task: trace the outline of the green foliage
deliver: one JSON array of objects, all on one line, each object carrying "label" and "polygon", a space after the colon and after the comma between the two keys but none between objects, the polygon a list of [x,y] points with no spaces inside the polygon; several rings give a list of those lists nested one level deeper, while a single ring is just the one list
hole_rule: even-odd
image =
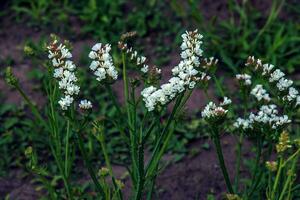
[{"label": "green foliage", "polygon": [[194,0],[189,2],[188,10],[181,6],[180,1],[172,0],[173,8],[185,21],[193,19],[193,23],[199,28],[208,42],[206,45],[209,53],[221,59],[221,64],[229,70],[235,73],[239,71],[238,69],[243,65],[242,60],[246,59],[249,55],[253,55],[276,65],[281,68],[286,70],[291,73],[297,69],[294,67],[300,64],[300,55],[297,53],[300,49],[300,27],[298,22],[279,18],[281,11],[286,11],[288,4],[283,1],[278,0],[273,2],[271,7],[265,12],[260,11],[252,5],[252,1],[243,1],[242,3],[232,0],[228,1],[229,13],[228,19],[213,18],[207,22],[197,6],[200,1]]}]

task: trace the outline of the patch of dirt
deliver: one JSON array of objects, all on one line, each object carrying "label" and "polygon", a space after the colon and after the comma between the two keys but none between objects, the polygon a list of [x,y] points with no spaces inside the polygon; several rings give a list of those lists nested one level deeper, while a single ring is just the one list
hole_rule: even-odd
[{"label": "patch of dirt", "polygon": [[[156,192],[153,196],[153,199],[162,200],[183,200],[206,199],[208,194],[214,194],[217,199],[221,199],[226,192],[226,187],[217,158],[214,146],[211,141],[205,139],[201,139],[190,145],[190,148],[201,150],[195,155],[186,157],[178,163],[168,165],[157,178]],[[14,174],[8,179],[0,178],[0,196],[4,197],[4,196],[9,195],[11,199],[34,200],[41,196],[41,192],[36,191],[36,185],[32,184],[28,178],[24,180],[19,174]],[[236,139],[232,136],[226,135],[222,137],[222,146],[226,164],[232,181],[233,181],[236,161],[235,154]],[[242,155],[246,158],[253,156],[251,153],[251,142],[245,141]],[[131,184],[128,178],[124,180],[125,188],[123,191],[125,199],[129,199],[130,195],[130,190]],[[113,170],[117,178],[122,177],[127,170],[123,167],[114,165]],[[87,181],[91,181],[88,175],[86,174],[78,182],[78,184],[83,184]],[[248,173],[242,165],[241,170],[242,177],[248,177]],[[167,155],[163,158],[163,162],[170,162],[173,157]],[[202,144],[209,143],[209,149],[203,149]]]}]

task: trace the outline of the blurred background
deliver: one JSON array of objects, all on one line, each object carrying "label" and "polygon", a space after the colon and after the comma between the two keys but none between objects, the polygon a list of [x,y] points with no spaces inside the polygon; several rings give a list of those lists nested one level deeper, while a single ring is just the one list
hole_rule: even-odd
[{"label": "blurred background", "polygon": [[[44,45],[48,40],[51,32],[70,41],[73,46],[73,57],[78,66],[82,67],[81,71],[84,95],[103,102],[99,108],[101,113],[110,113],[114,114],[115,110],[111,107],[106,93],[100,92],[92,92],[98,88],[97,84],[92,82],[85,76],[89,62],[87,55],[91,46],[96,42],[111,43],[113,47],[113,55],[116,66],[120,61],[120,55],[117,48],[117,43],[122,33],[130,31],[137,31],[138,36],[134,42],[137,49],[150,59],[150,63],[162,68],[163,76],[167,77],[172,67],[178,63],[181,39],[181,34],[186,30],[198,29],[204,37],[204,55],[208,57],[213,56],[219,59],[218,72],[221,82],[230,88],[233,83],[226,81],[223,75],[232,76],[240,71],[248,55],[253,55],[280,68],[296,81],[295,85],[299,87],[300,65],[300,0],[156,0],[16,0],[1,0],[0,7],[0,148],[1,155],[0,164],[0,198],[8,194],[12,196],[24,192],[33,199],[39,194],[30,185],[33,179],[25,171],[23,154],[27,146],[45,140],[44,136],[35,132],[33,123],[20,96],[6,85],[2,77],[4,67],[12,66],[23,87],[41,108],[45,102],[42,83],[43,83]],[[192,157],[199,152],[193,143],[198,139],[207,136],[204,130],[199,131],[200,122],[197,117],[197,113],[205,102],[201,100],[202,94],[197,92],[189,102],[191,115],[188,119],[188,125],[179,125],[174,138],[170,145],[169,150],[173,157],[172,162],[179,162],[187,156]],[[126,154],[123,147],[119,143],[116,131],[112,129],[108,134],[112,137],[109,144],[110,154],[115,157],[115,163],[126,161]],[[210,143],[200,142],[201,149],[210,149]],[[217,192],[207,185],[206,192]],[[218,97],[217,90],[211,90],[212,95]],[[116,94],[120,95],[119,86],[115,86]],[[175,190],[176,188],[164,188],[168,191]],[[43,149],[42,142],[38,148]]]}]

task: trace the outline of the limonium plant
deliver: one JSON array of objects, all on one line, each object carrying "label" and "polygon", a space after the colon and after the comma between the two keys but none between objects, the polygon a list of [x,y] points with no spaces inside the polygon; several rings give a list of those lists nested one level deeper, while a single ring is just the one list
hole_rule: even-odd
[{"label": "limonium plant", "polygon": [[[111,54],[112,45],[99,42],[92,46],[88,56],[90,60],[89,68],[90,78],[107,91],[119,118],[112,119],[103,117],[91,118],[92,113],[97,116],[97,110],[101,105],[94,100],[84,98],[76,66],[72,59],[71,46],[68,41],[61,41],[57,36],[52,36],[47,48],[48,59],[47,66],[47,79],[46,90],[48,101],[44,114],[23,90],[13,73],[11,68],[6,68],[6,82],[17,89],[29,106],[38,124],[49,138],[49,148],[57,166],[57,172],[63,181],[64,190],[61,194],[52,186],[47,178],[51,174],[39,166],[37,156],[34,148],[30,147],[26,150],[26,157],[30,159],[29,166],[34,173],[41,177],[51,199],[63,198],[68,199],[84,198],[75,192],[72,174],[76,173],[73,169],[75,163],[75,154],[78,150],[94,185],[92,189],[96,192],[93,197],[97,199],[124,199],[123,194],[124,183],[115,176],[114,169],[107,150],[106,135],[107,130],[106,121],[111,120],[126,143],[129,151],[129,160],[128,169],[131,185],[131,199],[154,199],[155,183],[161,169],[161,160],[166,152],[176,126],[188,100],[196,88],[202,89],[207,98],[208,104],[201,110],[201,116],[209,130],[227,189],[226,199],[256,199],[265,195],[267,199],[292,199],[295,182],[295,176],[300,149],[299,140],[291,140],[289,132],[293,132],[291,125],[296,117],[295,109],[300,106],[300,98],[298,90],[293,86],[293,81],[288,79],[281,70],[270,64],[263,64],[261,60],[249,57],[240,73],[234,76],[238,84],[239,98],[230,98],[229,93],[225,96],[225,91],[216,74],[218,60],[212,57],[205,59],[202,45],[203,36],[196,30],[183,32],[180,56],[181,60],[172,70],[172,77],[161,84],[161,69],[150,64],[150,60],[136,51],[129,41],[136,36],[136,32],[129,32],[121,36],[118,46],[122,59],[121,65],[116,65]],[[256,156],[249,183],[242,184],[240,176],[241,167],[243,163],[242,152],[243,143],[246,138],[253,141]],[[236,167],[234,177],[228,171],[223,153],[221,138],[226,132],[230,132],[237,138],[236,153]],[[105,165],[101,166],[93,163],[86,150],[86,135],[91,135],[99,144]],[[208,92],[208,83],[212,78],[221,97],[219,102],[211,101]],[[111,86],[117,81],[122,81],[124,102],[119,101]],[[137,76],[131,77],[129,66],[134,66]],[[241,101],[240,106],[235,106],[235,101]],[[265,176],[266,183],[259,181]],[[146,150],[150,156],[145,159]],[[271,155],[276,152],[276,160]],[[281,174],[287,172],[287,177]],[[146,148],[149,144],[153,148]]]}]

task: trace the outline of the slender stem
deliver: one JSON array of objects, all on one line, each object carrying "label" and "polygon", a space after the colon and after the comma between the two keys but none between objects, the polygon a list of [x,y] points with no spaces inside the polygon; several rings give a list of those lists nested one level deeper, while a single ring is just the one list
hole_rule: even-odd
[{"label": "slender stem", "polygon": [[300,153],[300,147],[296,152],[289,157],[283,164],[283,167],[295,157]]},{"label": "slender stem", "polygon": [[282,191],[281,190],[279,200],[284,200],[282,199],[286,196],[284,196],[288,187],[289,187],[292,182],[292,178],[294,174],[294,172],[296,165],[298,159],[296,158],[293,162],[292,167],[289,173],[288,172],[288,177],[284,185],[284,187]]},{"label": "slender stem", "polygon": [[226,184],[228,191],[232,194],[234,194],[234,192],[232,188],[231,182],[229,177],[225,163],[224,158],[220,141],[220,139],[218,131],[215,128],[213,131],[213,141],[215,145],[219,162],[221,168]]},{"label": "slender stem", "polygon": [[152,198],[153,193],[155,185],[156,179],[157,176],[155,175],[152,179],[150,185],[151,183],[150,187],[150,191],[149,191],[147,196],[147,200],[151,200]]},{"label": "slender stem", "polygon": [[112,99],[113,103],[113,104],[117,110],[119,116],[122,116],[122,113],[119,105],[118,104],[117,99],[116,101],[116,97],[113,93],[113,91],[110,85],[110,84],[105,85],[107,86],[110,97]]},{"label": "slender stem", "polygon": [[67,120],[67,133],[65,138],[66,142],[65,149],[65,173],[68,178],[69,175],[69,146],[70,130],[70,122],[71,121]]},{"label": "slender stem", "polygon": [[[242,151],[242,147],[244,136],[244,131],[240,133],[239,140],[237,144],[237,152],[236,173],[234,187],[235,192],[238,193],[239,189],[240,177],[240,169],[241,163]],[[243,89],[242,88],[242,93],[244,105],[244,117],[245,117],[247,113],[248,103],[248,97],[246,91]]]},{"label": "slender stem", "polygon": [[248,196],[251,197],[251,196],[255,189],[257,184],[255,183],[258,181],[255,181],[260,179],[256,179],[257,172],[259,167],[260,160],[262,152],[262,147],[263,143],[261,138],[258,138],[257,143],[257,147],[258,149],[256,155],[256,159],[255,163],[254,172],[252,176],[252,182],[250,187],[250,191]]},{"label": "slender stem", "polygon": [[129,99],[128,84],[128,80],[126,66],[125,53],[122,53],[122,57],[123,69],[123,74],[124,88],[125,104],[125,106],[127,110],[128,119],[129,123],[131,123],[130,116],[130,114],[128,104]]},{"label": "slender stem", "polygon": [[144,181],[145,177],[144,170],[144,146],[142,141],[140,141],[138,147],[138,175],[137,190],[135,194],[135,200],[139,200],[143,197],[142,196],[144,185]]},{"label": "slender stem", "polygon": [[239,188],[240,174],[241,157],[242,148],[243,138],[243,133],[241,133],[240,137],[239,135],[239,140],[237,146],[237,156],[236,169],[236,173],[234,187],[235,192],[238,193]]},{"label": "slender stem", "polygon": [[[160,158],[161,157],[157,155],[162,155],[161,151],[162,152],[164,152],[165,148],[167,145],[169,141],[168,139],[164,139],[167,132],[175,116],[176,112],[179,107],[181,101],[183,97],[183,94],[181,94],[177,99],[171,114],[168,119],[166,124],[156,143],[155,147],[150,160],[147,166],[146,172],[146,176],[152,175],[153,170],[155,169],[157,164],[159,163]],[[164,142],[163,148],[159,149],[159,146],[160,148],[162,142]],[[166,137],[169,138],[171,137]]]},{"label": "slender stem", "polygon": [[55,150],[52,146],[50,146],[57,165],[61,175],[66,189],[67,195],[69,198],[71,200],[73,199],[73,196],[71,192],[70,187],[69,181],[64,172],[62,161],[59,157],[59,156]]},{"label": "slender stem", "polygon": [[277,173],[275,179],[272,191],[271,199],[275,199],[275,196],[279,181],[281,174],[281,172],[283,168],[282,163],[283,165],[283,159],[284,158],[280,157],[279,165]]},{"label": "slender stem", "polygon": [[108,166],[110,177],[111,175],[114,186],[116,192],[117,192],[119,199],[122,199],[122,194],[116,183],[116,181],[115,177],[113,173],[112,166],[110,162],[110,160],[107,152],[107,148],[105,143],[105,139],[103,130],[102,130],[97,127],[100,134],[99,139],[97,136],[97,138],[100,143],[101,147],[104,157],[107,168]]},{"label": "slender stem", "polygon": [[47,127],[47,125],[44,120],[42,116],[36,107],[32,102],[30,99],[20,87],[18,84],[16,85],[15,86],[15,87],[17,90],[28,104],[31,110],[34,115],[44,127]]},{"label": "slender stem", "polygon": [[79,132],[77,132],[77,136],[79,148],[84,160],[90,175],[96,187],[96,189],[99,193],[100,195],[100,199],[102,199],[105,195],[105,193],[103,189],[98,181],[95,173],[93,169],[89,159],[84,149],[83,140],[83,135]]},{"label": "slender stem", "polygon": [[215,74],[214,72],[212,76],[216,84],[218,92],[219,92],[222,97],[226,95],[225,94],[220,83]]}]

